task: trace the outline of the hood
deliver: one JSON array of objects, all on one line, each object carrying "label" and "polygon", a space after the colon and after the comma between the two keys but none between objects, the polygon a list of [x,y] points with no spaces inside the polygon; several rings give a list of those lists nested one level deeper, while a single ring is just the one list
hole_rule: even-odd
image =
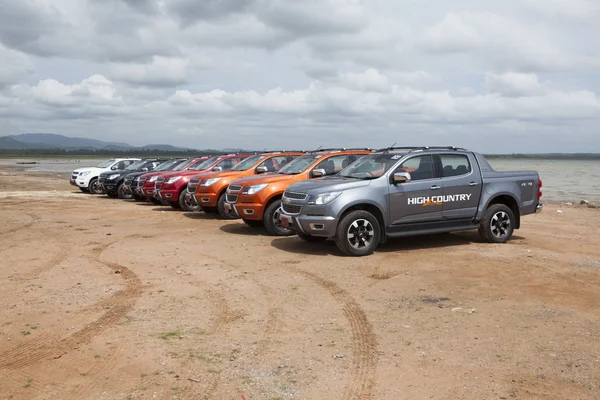
[{"label": "hood", "polygon": [[273,173],[267,173],[265,174],[255,175],[241,178],[235,180],[230,183],[236,185],[247,186],[257,184],[268,183],[272,183],[290,181],[294,180],[295,175],[289,175]]},{"label": "hood", "polygon": [[[126,175],[137,172],[141,172],[143,171],[135,170],[112,170],[104,172],[100,175],[107,176],[115,174]],[[146,171],[147,172],[142,172],[144,173],[148,172]]]},{"label": "hood", "polygon": [[205,173],[197,174],[202,176],[202,179],[206,179],[218,177],[218,178],[235,177],[239,176],[243,171],[220,171],[222,172],[214,171],[210,171]]},{"label": "hood", "polygon": [[184,170],[182,171],[164,171],[166,172],[160,174],[160,176],[165,178],[166,179],[177,176],[188,177],[188,178],[196,175],[200,175],[206,172],[205,171],[205,170],[194,171],[190,170]]},{"label": "hood", "polygon": [[301,181],[294,183],[287,188],[287,191],[306,193],[320,193],[332,191],[339,191],[352,189],[367,186],[370,184],[371,180],[360,180],[333,176],[324,178],[307,180]]},{"label": "hood", "polygon": [[94,167],[84,167],[86,168],[81,168],[73,170],[73,173],[77,173],[86,172],[91,171],[89,172],[97,171],[101,171],[105,170],[100,168]]},{"label": "hood", "polygon": [[143,172],[139,171],[137,172],[133,172],[126,175],[126,178],[134,178],[142,175],[147,174],[147,172]]}]

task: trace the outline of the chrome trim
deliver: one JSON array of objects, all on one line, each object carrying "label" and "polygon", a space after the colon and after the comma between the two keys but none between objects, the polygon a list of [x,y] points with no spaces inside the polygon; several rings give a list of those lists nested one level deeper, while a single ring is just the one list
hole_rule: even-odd
[{"label": "chrome trim", "polygon": [[539,203],[536,207],[535,213],[537,214],[538,213],[542,212],[543,208],[543,204]]}]

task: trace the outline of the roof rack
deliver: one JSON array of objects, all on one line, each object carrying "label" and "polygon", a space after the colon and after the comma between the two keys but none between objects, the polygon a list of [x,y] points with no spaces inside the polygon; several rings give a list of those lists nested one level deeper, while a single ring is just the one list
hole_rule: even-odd
[{"label": "roof rack", "polygon": [[466,151],[466,149],[453,146],[420,146],[416,147],[404,146],[399,147],[393,147],[383,148],[376,151],[379,152],[387,152],[397,150],[407,150],[408,153],[431,150],[445,150],[462,151]]},{"label": "roof rack", "polygon": [[326,149],[320,149],[308,151],[307,153],[327,152],[340,151],[374,151],[373,149],[369,148],[328,148]]}]

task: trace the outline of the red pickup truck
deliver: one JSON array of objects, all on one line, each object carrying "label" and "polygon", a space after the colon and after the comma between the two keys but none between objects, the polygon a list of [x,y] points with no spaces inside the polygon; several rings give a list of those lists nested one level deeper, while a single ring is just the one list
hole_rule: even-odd
[{"label": "red pickup truck", "polygon": [[205,169],[204,164],[213,157],[210,156],[202,156],[204,157],[193,158],[179,165],[171,170],[148,173],[140,177],[137,183],[136,191],[138,195],[148,198],[155,204],[161,204],[159,200],[154,197],[154,190],[155,182],[158,177],[169,174],[176,171],[196,171]]},{"label": "red pickup truck", "polygon": [[241,161],[250,156],[250,154],[229,154],[213,157],[207,160],[195,170],[179,171],[171,172],[158,177],[155,182],[154,191],[155,197],[164,205],[169,205],[174,208],[185,208],[186,195],[188,183],[191,177],[203,172],[230,170]]}]

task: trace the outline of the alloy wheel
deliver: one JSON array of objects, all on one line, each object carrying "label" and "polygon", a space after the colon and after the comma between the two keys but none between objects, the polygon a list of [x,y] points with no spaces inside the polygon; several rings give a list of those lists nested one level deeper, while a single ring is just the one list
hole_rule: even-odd
[{"label": "alloy wheel", "polygon": [[348,241],[353,248],[358,249],[366,248],[370,246],[373,240],[375,235],[375,231],[373,226],[368,220],[364,219],[358,219],[353,222],[349,227],[347,233],[347,237]]},{"label": "alloy wheel", "polygon": [[502,238],[508,234],[510,227],[510,218],[507,213],[503,211],[499,211],[493,215],[491,222],[491,231],[494,236],[498,238]]}]

